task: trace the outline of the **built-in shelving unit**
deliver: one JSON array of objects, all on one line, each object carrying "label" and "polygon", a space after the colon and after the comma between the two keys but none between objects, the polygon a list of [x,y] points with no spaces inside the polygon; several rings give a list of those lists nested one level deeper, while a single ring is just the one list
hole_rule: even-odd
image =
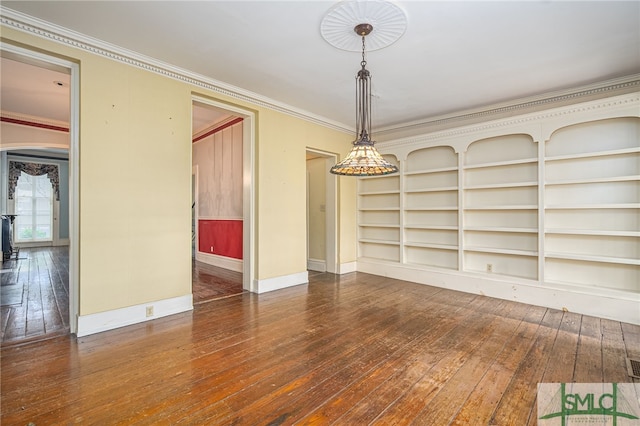
[{"label": "built-in shelving unit", "polygon": [[636,118],[618,118],[578,124],[558,130],[545,145],[545,281],[607,288],[640,293],[640,121]]},{"label": "built-in shelving unit", "polygon": [[458,270],[458,155],[451,147],[435,147],[416,150],[408,154],[404,172],[404,262],[409,265],[426,266]]},{"label": "built-in shelving unit", "polygon": [[464,157],[463,177],[464,201],[463,212],[464,270],[477,273],[502,275],[537,280],[538,270],[538,146],[529,135],[509,135],[476,141],[470,144]]},{"label": "built-in shelving unit", "polygon": [[640,96],[638,92],[489,122],[438,131],[425,135],[379,144],[379,149],[389,160],[397,158],[400,172],[390,176],[358,179],[358,270],[448,288],[640,324]]},{"label": "built-in shelving unit", "polygon": [[[400,232],[401,228],[400,221],[400,178],[398,174],[391,175],[360,178],[358,184],[358,225],[359,257],[396,262],[400,262]],[[398,165],[396,158],[386,157],[388,161]]]}]

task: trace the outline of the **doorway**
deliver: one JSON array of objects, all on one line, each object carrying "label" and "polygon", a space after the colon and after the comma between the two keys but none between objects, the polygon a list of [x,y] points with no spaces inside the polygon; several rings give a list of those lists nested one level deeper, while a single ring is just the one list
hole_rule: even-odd
[{"label": "doorway", "polygon": [[192,175],[193,283],[192,291],[195,304],[252,290],[253,274],[253,175],[252,171],[254,138],[253,123],[253,113],[239,108],[194,95],[192,102]]},{"label": "doorway", "polygon": [[[60,293],[66,296],[57,299],[58,311],[64,313],[65,332],[76,333],[79,307],[79,265],[78,214],[79,174],[79,69],[77,64],[40,52],[36,52],[6,43],[0,43],[1,61],[9,61],[23,71],[15,72],[15,78],[9,78],[9,68],[3,66],[2,93],[3,111],[3,121],[17,126],[20,121],[24,127],[31,122],[39,122],[37,127],[49,126],[50,133],[57,133],[58,137],[35,137],[33,131],[28,139],[20,137],[20,132],[14,132],[14,138],[3,137],[3,145],[0,150],[3,171],[0,181],[1,212],[6,213],[9,206],[8,181],[8,155],[37,156],[43,161],[64,164],[58,168],[67,183],[63,189],[68,192],[68,197],[53,214],[54,221],[60,218],[62,209],[67,214],[66,224],[54,224],[53,245],[62,246],[48,249],[57,255],[50,258],[64,259],[56,264],[63,269],[68,290]],[[68,241],[59,234],[66,226]],[[13,121],[5,116],[8,110],[13,114]],[[3,264],[3,271],[12,269]],[[48,334],[46,326],[42,331],[43,335]],[[31,116],[30,120],[18,119]]]},{"label": "doorway", "polygon": [[307,267],[309,271],[337,273],[338,269],[337,238],[337,209],[336,205],[337,183],[336,176],[330,173],[330,169],[337,160],[337,155],[309,148],[306,152],[307,191]]}]

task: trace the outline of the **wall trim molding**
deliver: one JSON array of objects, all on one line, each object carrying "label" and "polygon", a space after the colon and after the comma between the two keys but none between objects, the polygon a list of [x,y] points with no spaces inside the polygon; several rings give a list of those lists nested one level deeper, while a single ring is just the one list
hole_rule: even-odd
[{"label": "wall trim molding", "polygon": [[348,262],[346,263],[342,263],[338,265],[338,274],[343,274],[355,272],[358,270],[357,266],[357,262]]},{"label": "wall trim molding", "polygon": [[226,96],[280,112],[337,130],[352,133],[352,127],[285,104],[255,93],[163,62],[155,59],[88,36],[7,8],[0,5],[0,24],[46,39],[139,68],[196,86],[201,87]]},{"label": "wall trim molding", "polygon": [[[81,337],[138,323],[148,321],[166,316],[189,311],[193,309],[193,295],[190,293],[186,295],[163,300],[150,302],[98,313],[78,316],[77,337]],[[147,316],[147,307],[153,307],[153,316]]]},{"label": "wall trim molding", "polygon": [[463,111],[458,111],[451,114],[384,127],[375,130],[378,137],[384,134],[412,130],[416,134],[429,133],[429,128],[440,126],[446,128],[458,127],[475,120],[484,122],[498,118],[508,117],[517,114],[526,114],[542,108],[546,110],[559,106],[591,100],[595,97],[610,97],[622,93],[627,93],[640,89],[640,74],[633,74],[628,76],[607,80],[588,85],[579,86],[569,89],[550,92],[498,104],[488,105],[479,108]]},{"label": "wall trim molding", "polygon": [[326,272],[327,268],[326,267],[326,262],[325,260],[315,259],[311,259],[311,258],[307,260],[307,269],[310,270],[318,272]]},{"label": "wall trim molding", "polygon": [[[575,104],[501,119],[497,119],[481,123],[446,129],[420,135],[377,143],[378,149],[383,152],[387,148],[401,147],[407,149],[414,147],[423,147],[424,143],[437,142],[442,145],[444,139],[470,134],[475,135],[485,132],[502,131],[506,128],[521,127],[556,118],[583,113],[591,113],[595,110],[615,110],[623,108],[636,108],[640,102],[640,91],[608,98]],[[545,140],[549,135],[544,135],[538,130],[539,135],[534,135],[534,140],[540,142]],[[479,136],[474,136],[474,140],[478,140]],[[637,85],[640,89],[640,79]]]},{"label": "wall trim molding", "polygon": [[[19,12],[0,5],[0,24],[46,39],[139,68],[196,86],[236,99],[280,112],[333,129],[353,134],[353,126],[325,118],[255,93],[163,62],[158,60]],[[640,88],[640,73],[628,76],[588,85],[550,92],[497,104],[487,105],[476,109],[456,112],[452,114],[383,127],[374,130],[378,137],[395,132],[427,133],[430,127],[442,126],[449,127],[460,126],[472,120],[488,120],[501,116],[526,113],[536,109],[553,107],[555,105],[570,102],[577,102],[593,96],[611,96],[622,91],[632,91]]]},{"label": "wall trim molding", "polygon": [[240,123],[245,119],[242,117],[237,117],[229,120],[221,124],[214,125],[212,129],[209,129],[204,131],[192,138],[192,143],[195,143],[205,138],[221,131],[236,124]]},{"label": "wall trim molding", "polygon": [[6,123],[24,126],[40,128],[42,129],[55,131],[69,133],[69,123],[59,121],[44,119],[40,117],[36,117],[29,115],[1,110],[0,113],[0,121]]},{"label": "wall trim molding", "polygon": [[214,266],[238,272],[243,272],[243,260],[207,253],[202,252],[198,251],[196,254],[196,260],[203,263]]},{"label": "wall trim molding", "polygon": [[358,260],[358,271],[431,286],[534,305],[640,325],[638,310],[640,295],[631,295],[613,290],[590,288],[578,286],[562,286],[534,281],[499,279],[477,274],[454,271],[441,272],[385,263],[377,263],[364,260]]},{"label": "wall trim molding", "polygon": [[304,284],[308,284],[308,272],[304,271],[299,273],[259,280],[255,280],[254,284],[254,288],[252,291],[259,294]]}]

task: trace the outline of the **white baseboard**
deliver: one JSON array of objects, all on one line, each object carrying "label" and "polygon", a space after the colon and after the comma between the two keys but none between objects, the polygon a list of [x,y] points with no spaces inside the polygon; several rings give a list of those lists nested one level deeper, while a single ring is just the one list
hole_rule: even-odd
[{"label": "white baseboard", "polygon": [[300,273],[277,277],[260,280],[255,280],[252,291],[256,293],[263,293],[308,283],[308,271],[300,272]]},{"label": "white baseboard", "polygon": [[239,272],[243,272],[243,261],[239,259],[231,258],[208,253],[200,252],[196,252],[196,260],[210,265],[234,271]]},{"label": "white baseboard", "polygon": [[640,325],[640,295],[611,290],[605,291],[575,286],[563,286],[533,281],[513,279],[502,277],[479,276],[475,274],[458,272],[443,272],[419,269],[384,263],[364,261],[357,261],[357,271],[438,287],[550,308]]},{"label": "white baseboard", "polygon": [[326,263],[324,260],[314,259],[308,259],[307,262],[307,269],[310,270],[320,272],[326,272]]},{"label": "white baseboard", "polygon": [[344,274],[358,271],[357,266],[357,262],[349,262],[347,263],[343,263],[338,265],[338,269],[337,273],[340,274]]},{"label": "white baseboard", "polygon": [[[117,328],[138,323],[155,319],[166,316],[191,310],[193,309],[193,297],[191,293],[183,296],[146,303],[128,307],[87,315],[78,316],[77,336],[81,337]],[[153,315],[147,317],[147,307],[152,307],[153,311]]]}]

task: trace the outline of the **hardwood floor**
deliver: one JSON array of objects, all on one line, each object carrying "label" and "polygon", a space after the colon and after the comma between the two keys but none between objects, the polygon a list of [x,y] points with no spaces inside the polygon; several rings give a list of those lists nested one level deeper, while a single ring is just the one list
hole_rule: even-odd
[{"label": "hardwood floor", "polygon": [[311,274],[310,284],[258,295],[248,293],[197,305],[193,311],[77,339],[67,335],[40,342],[1,348],[1,424],[113,424],[266,425],[297,424],[536,425],[536,391],[538,382],[631,382],[625,367],[625,356],[640,358],[640,327],[628,324],[353,272],[342,277],[329,274]]},{"label": "hardwood floor", "polygon": [[[45,247],[41,248],[23,248],[17,261],[13,258],[2,263],[0,278],[1,289],[0,300],[0,341],[4,345],[33,340],[69,333],[69,262],[68,247]],[[242,294],[242,274],[194,261],[192,273],[192,286],[194,304],[202,303],[220,298]]]},{"label": "hardwood floor", "polygon": [[238,295],[243,292],[242,273],[229,270],[217,267],[200,262],[194,260],[192,270],[192,283],[193,303],[198,304],[221,298]]},{"label": "hardwood floor", "polygon": [[0,276],[1,288],[0,335],[2,343],[38,338],[46,335],[67,334],[69,330],[69,266],[68,247],[48,247],[44,248],[22,248],[17,260],[3,261]]}]

